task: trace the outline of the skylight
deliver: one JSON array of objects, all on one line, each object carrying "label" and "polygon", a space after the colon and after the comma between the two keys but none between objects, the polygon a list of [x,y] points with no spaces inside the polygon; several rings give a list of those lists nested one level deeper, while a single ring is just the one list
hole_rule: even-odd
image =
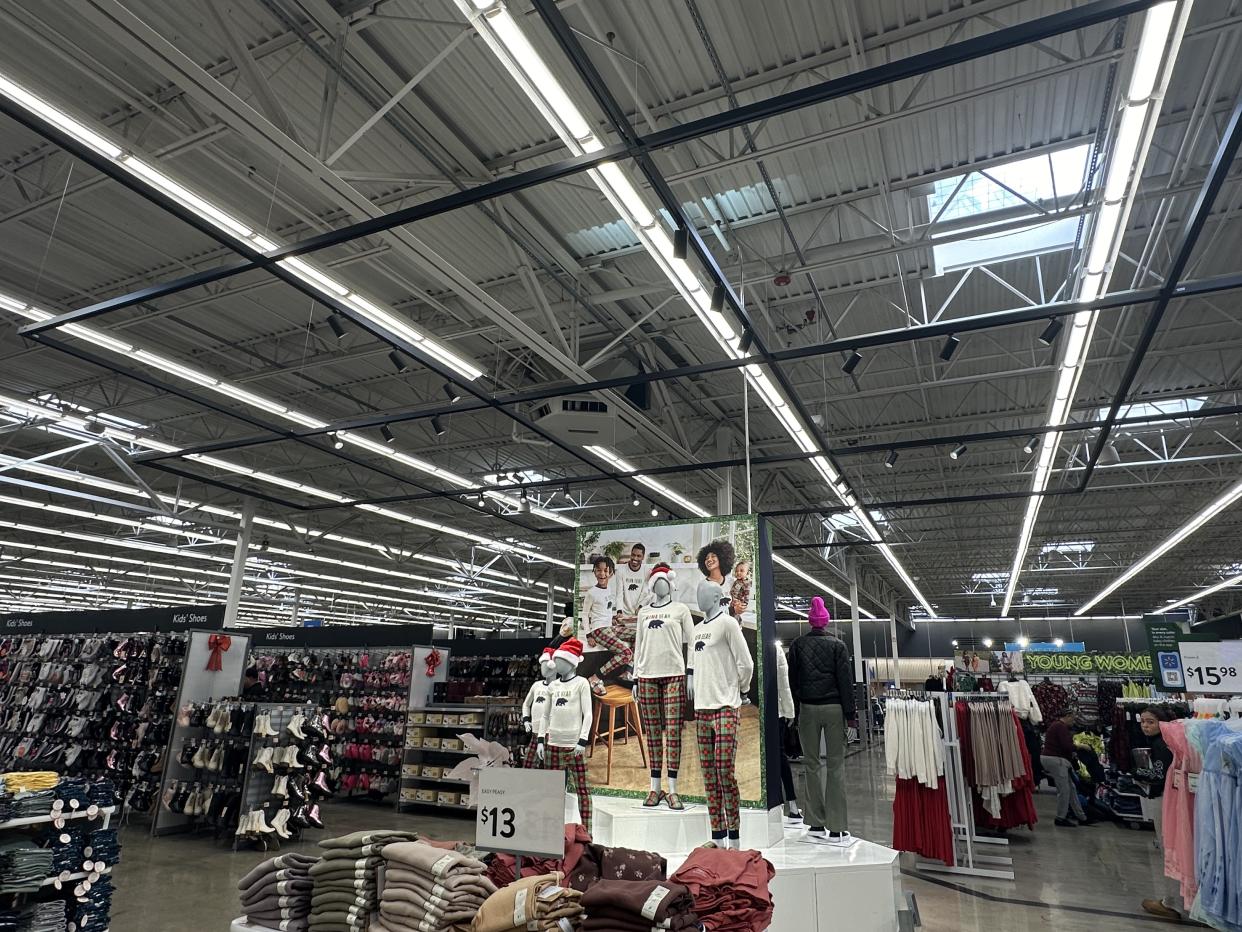
[{"label": "skylight", "polygon": [[1001,220],[986,220],[987,215],[1017,209],[1018,213],[1006,217],[1005,221],[1038,217],[1042,210],[1064,205],[1082,186],[1092,146],[1086,144],[1047,154],[1022,158],[1009,163],[938,180],[928,198],[929,215],[938,222],[964,218],[981,218],[978,236],[932,246],[936,274],[1069,248],[1075,243],[1079,225],[1078,218],[1072,217],[1036,224],[1015,230],[985,232]]},{"label": "skylight", "polygon": [[1088,540],[1079,540],[1077,541],[1064,541],[1050,542],[1042,546],[1040,550],[1041,555],[1052,553],[1071,554],[1080,556],[1090,554],[1095,546],[1095,542]]},{"label": "skylight", "polygon": [[[1196,411],[1205,406],[1208,400],[1206,397],[1199,396],[1176,399],[1170,399],[1153,402],[1141,402],[1122,406],[1118,412],[1118,418],[1137,417],[1151,417],[1159,415],[1168,415],[1167,420],[1152,421],[1142,425],[1127,425],[1126,430],[1133,430],[1168,423],[1175,420],[1177,416]],[[1108,417],[1109,408],[1099,408],[1096,413],[1096,418],[1102,420]]]}]

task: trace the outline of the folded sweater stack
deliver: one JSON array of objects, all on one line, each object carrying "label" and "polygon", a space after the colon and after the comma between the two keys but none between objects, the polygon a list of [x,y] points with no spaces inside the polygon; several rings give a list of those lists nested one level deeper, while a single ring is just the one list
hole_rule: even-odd
[{"label": "folded sweater stack", "polygon": [[285,932],[307,932],[313,884],[308,871],[319,859],[304,854],[290,853],[262,861],[238,882],[242,906],[250,924]]},{"label": "folded sweater stack", "polygon": [[471,932],[510,932],[515,929],[530,932],[574,932],[580,928],[583,915],[580,892],[565,885],[564,875],[559,871],[541,875],[525,877],[493,893],[482,905],[470,926]]},{"label": "folded sweater stack", "polygon": [[373,928],[382,932],[405,932],[412,929],[421,932],[466,932],[482,905],[498,888],[486,877],[486,864],[472,857],[419,842],[387,845],[382,852],[385,865],[384,885],[379,904],[380,912]]},{"label": "folded sweater stack", "polygon": [[382,852],[391,844],[411,841],[417,838],[416,833],[395,831],[363,831],[318,842],[325,853],[310,870],[313,886],[308,932],[360,932],[375,927],[371,921],[378,906],[377,870],[383,863]]},{"label": "folded sweater stack", "polygon": [[687,888],[694,902],[694,908],[707,932],[754,932],[769,928],[772,918],[773,906],[768,884],[776,873],[771,864],[756,851],[713,848],[695,848],[669,880]]},{"label": "folded sweater stack", "polygon": [[582,932],[686,932],[699,929],[699,918],[694,909],[694,901],[685,885],[668,881],[602,880],[592,886],[582,897],[582,904],[587,916]]}]

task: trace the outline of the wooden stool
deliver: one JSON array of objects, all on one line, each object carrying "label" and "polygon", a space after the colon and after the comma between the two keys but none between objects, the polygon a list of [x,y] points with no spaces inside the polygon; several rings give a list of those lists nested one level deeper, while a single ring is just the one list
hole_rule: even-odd
[{"label": "wooden stool", "polygon": [[[636,701],[632,691],[617,685],[608,685],[603,696],[593,696],[596,705],[593,726],[593,736],[588,757],[592,757],[596,744],[602,740],[607,744],[608,751],[605,784],[609,784],[611,780],[611,766],[614,740],[617,729],[621,731],[623,739],[620,743],[628,746],[628,737],[631,726],[636,733],[640,746],[644,769],[649,767],[645,742],[643,736],[641,722]],[[606,735],[600,733],[601,718],[606,707],[608,711],[608,724]],[[621,709],[622,721],[618,726],[616,719],[618,709]]]}]

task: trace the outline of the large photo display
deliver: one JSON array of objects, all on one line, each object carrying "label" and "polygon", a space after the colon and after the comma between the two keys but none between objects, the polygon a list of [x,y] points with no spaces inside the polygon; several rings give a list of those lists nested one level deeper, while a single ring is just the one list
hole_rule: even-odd
[{"label": "large photo display", "polygon": [[578,582],[575,603],[575,634],[584,647],[578,671],[590,686],[593,725],[591,746],[584,762],[592,791],[642,797],[647,804],[681,808],[718,799],[726,808],[763,802],[759,629],[758,521],[754,516],[735,517],[578,530]]}]

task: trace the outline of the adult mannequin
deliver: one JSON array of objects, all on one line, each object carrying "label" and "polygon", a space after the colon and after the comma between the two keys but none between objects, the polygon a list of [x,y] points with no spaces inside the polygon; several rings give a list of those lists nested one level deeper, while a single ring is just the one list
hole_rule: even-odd
[{"label": "adult mannequin", "polygon": [[[847,846],[854,842],[847,828],[847,808],[844,783],[845,775],[846,724],[856,716],[853,672],[848,650],[843,641],[827,631],[830,616],[821,597],[815,596],[808,614],[811,630],[794,640],[788,655],[790,689],[796,705],[799,739],[802,748],[806,779],[806,795],[803,813],[808,830],[804,839],[811,842]],[[827,768],[820,759],[821,736],[826,750]]]},{"label": "adult mannequin", "polygon": [[589,833],[591,826],[591,804],[584,757],[591,726],[592,699],[590,687],[586,679],[577,675],[577,668],[582,658],[583,646],[577,638],[570,638],[554,651],[553,658],[557,678],[550,684],[548,697],[550,705],[546,730],[536,749],[536,756],[545,769],[559,769],[565,771],[567,779],[572,778],[577,796],[582,824]]},{"label": "adult mannequin", "polygon": [[[651,788],[643,806],[656,807],[663,799],[671,810],[684,810],[684,805],[677,794],[677,778],[681,757],[682,729],[685,706],[685,666],[684,646],[690,639],[694,625],[689,608],[672,597],[675,572],[662,562],[652,569],[648,579],[651,603],[639,609],[636,625],[634,657],[639,713],[645,725],[650,763]],[[669,792],[666,797],[661,788],[666,744]]]},{"label": "adult mannequin", "polygon": [[749,688],[754,666],[739,624],[728,613],[729,598],[720,584],[705,580],[698,586],[697,601],[705,619],[693,627],[687,673],[687,687],[696,712],[696,735],[709,811],[712,839],[718,846],[740,849],[740,800],[735,771],[742,694]]},{"label": "adult mannequin", "polygon": [[523,758],[523,767],[528,769],[534,766],[536,758],[536,750],[539,738],[546,733],[549,707],[549,692],[551,684],[556,678],[556,666],[553,658],[554,648],[550,646],[544,648],[540,656],[539,662],[541,677],[532,684],[524,701],[522,709],[522,718],[524,729],[531,738]]}]

